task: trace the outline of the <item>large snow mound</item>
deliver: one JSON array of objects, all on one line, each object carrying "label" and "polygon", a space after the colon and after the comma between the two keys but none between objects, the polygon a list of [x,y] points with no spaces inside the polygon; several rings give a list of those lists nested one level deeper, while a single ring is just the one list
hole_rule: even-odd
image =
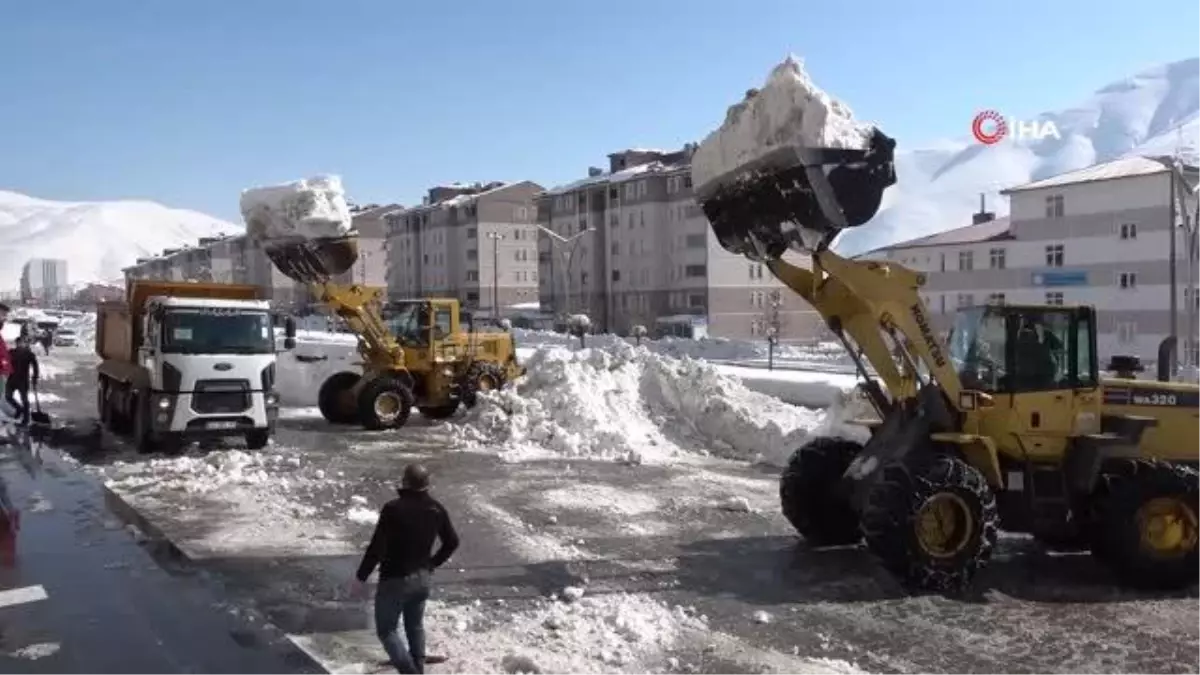
[{"label": "large snow mound", "polygon": [[[664,337],[656,340],[643,339],[640,345],[653,352],[677,358],[686,357],[716,361],[761,361],[769,358],[769,345],[764,341],[754,341],[715,337],[706,337],[695,339]],[[853,365],[840,344],[830,342],[811,345],[800,345],[781,343],[776,345],[774,357],[777,361],[797,363],[835,363]],[[579,338],[563,333],[515,328],[513,334],[519,348],[558,346],[573,348],[579,346]],[[636,340],[611,334],[598,334],[586,336],[586,347],[609,349],[621,345],[637,345]]]},{"label": "large snow mound", "polygon": [[797,58],[790,56],[772,70],[763,87],[729,108],[724,123],[701,142],[692,159],[692,176],[698,190],[719,176],[732,172],[780,147],[792,146],[815,148],[864,149],[867,145],[874,127],[856,122],[849,107],[818,88]]},{"label": "large snow mound", "polygon": [[1193,58],[1154,67],[1105,86],[1077,105],[1040,115],[1036,119],[1053,122],[1062,139],[1048,136],[1038,141],[1017,141],[1010,138],[991,146],[982,146],[969,136],[970,119],[962,119],[962,135],[931,147],[896,151],[897,184],[887,190],[880,212],[865,226],[846,231],[834,247],[843,254],[854,254],[971,224],[971,214],[978,209],[980,193],[986,195],[988,210],[1007,216],[1009,201],[999,194],[1001,190],[1126,156],[1176,154],[1192,164],[1200,160],[1196,145],[1200,132],[1200,59]]},{"label": "large snow mound", "polygon": [[250,237],[257,240],[296,238],[311,239],[345,235],[350,229],[352,220],[340,177],[328,175],[276,185],[247,189],[241,194],[240,207]]},{"label": "large snow mound", "polygon": [[7,262],[0,266],[0,290],[17,289],[23,264],[33,258],[61,259],[66,261],[68,278],[71,283],[123,281],[122,269],[134,264],[137,258],[156,255],[164,249],[198,244],[198,238],[240,233],[242,227],[198,212],[172,208],[146,201],[64,202],[38,199],[17,193],[0,190],[0,258]]},{"label": "large snow mound", "polygon": [[505,390],[488,393],[454,430],[457,442],[467,447],[497,450],[511,460],[547,455],[654,463],[692,454],[707,454],[779,465],[811,435],[831,435],[863,439],[863,430],[840,423],[840,405],[823,412],[794,406],[750,390],[709,363],[688,358],[676,359],[624,344],[605,349],[540,348],[526,360],[527,374]]}]

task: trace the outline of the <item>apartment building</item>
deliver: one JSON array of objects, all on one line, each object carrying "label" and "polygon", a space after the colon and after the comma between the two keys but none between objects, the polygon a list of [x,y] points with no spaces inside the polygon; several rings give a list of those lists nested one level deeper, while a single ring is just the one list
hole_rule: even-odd
[{"label": "apartment building", "polygon": [[[1200,310],[1200,298],[1185,289],[1187,262],[1181,229],[1184,214],[1196,214],[1195,193],[1181,204],[1174,189],[1175,176],[1168,159],[1131,157],[1025,184],[1002,192],[1010,201],[1010,218],[993,220],[988,213],[977,214],[972,225],[881,249],[871,254],[929,274],[923,297],[943,329],[957,307],[988,302],[1094,305],[1099,313],[1098,348],[1102,360],[1116,354],[1133,354],[1147,361],[1156,361],[1158,344],[1172,331],[1170,272],[1174,263],[1177,274],[1175,326],[1183,355],[1196,349],[1196,338],[1187,339],[1187,301]],[[1197,167],[1184,167],[1184,178],[1195,186]],[[1172,235],[1176,243],[1172,260]]]},{"label": "apartment building", "polygon": [[386,278],[390,297],[397,298],[436,296],[457,297],[463,304],[479,313],[491,313],[498,303],[500,316],[508,306],[538,301],[538,277],[534,196],[544,189],[530,180],[516,183],[454,184],[431,188],[420,206],[387,213]]},{"label": "apartment building", "polygon": [[586,178],[546,191],[537,197],[541,309],[560,315],[585,312],[601,330],[623,333],[640,324],[656,333],[689,336],[709,335],[763,339],[773,325],[782,340],[807,340],[820,336],[823,326],[813,309],[781,285],[762,266],[725,251],[717,241],[692,192],[690,165],[695,146],[690,144],[677,151],[630,149],[610,154],[607,169],[591,167]]},{"label": "apartment building", "polygon": [[25,300],[35,300],[43,302],[51,302],[70,297],[70,290],[67,273],[67,261],[59,259],[35,258],[29,260],[23,265],[20,280],[20,295]]}]

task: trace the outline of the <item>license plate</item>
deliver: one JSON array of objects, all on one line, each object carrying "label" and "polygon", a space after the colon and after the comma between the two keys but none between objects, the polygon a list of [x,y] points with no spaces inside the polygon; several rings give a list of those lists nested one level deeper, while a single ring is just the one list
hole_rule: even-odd
[{"label": "license plate", "polygon": [[224,430],[237,428],[237,422],[231,421],[211,421],[206,424],[208,429]]}]

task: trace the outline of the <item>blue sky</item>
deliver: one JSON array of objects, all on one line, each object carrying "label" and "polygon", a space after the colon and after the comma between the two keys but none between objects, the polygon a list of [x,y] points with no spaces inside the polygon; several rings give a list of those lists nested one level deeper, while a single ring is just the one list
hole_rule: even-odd
[{"label": "blue sky", "polygon": [[974,112],[989,107],[1017,117],[1074,104],[1102,85],[1158,63],[1196,56],[1200,10],[1195,0],[1016,0],[988,3],[947,0],[768,0],[610,1],[536,0],[435,2],[384,0],[254,0],[207,2],[148,0],[45,0],[0,4],[0,187],[45,198],[72,200],[146,198],[235,220],[240,189],[325,172],[342,174],[353,200],[414,204],[429,186],[440,182],[532,179],[547,186],[572,180],[622,147],[676,147],[701,137],[721,120],[725,109],[790,51],[802,56],[818,84],[847,101],[859,117],[877,122],[905,148],[966,134]]}]

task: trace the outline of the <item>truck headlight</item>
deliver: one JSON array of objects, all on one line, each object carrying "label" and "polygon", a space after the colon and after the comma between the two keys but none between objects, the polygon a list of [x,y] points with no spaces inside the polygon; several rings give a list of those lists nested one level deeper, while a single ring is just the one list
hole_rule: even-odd
[{"label": "truck headlight", "polygon": [[267,406],[273,406],[277,405],[279,401],[279,397],[277,392],[271,392],[265,393],[265,402]]},{"label": "truck headlight", "polygon": [[168,410],[171,406],[171,402],[170,398],[166,397],[159,397],[157,400],[157,407],[161,410]]}]

